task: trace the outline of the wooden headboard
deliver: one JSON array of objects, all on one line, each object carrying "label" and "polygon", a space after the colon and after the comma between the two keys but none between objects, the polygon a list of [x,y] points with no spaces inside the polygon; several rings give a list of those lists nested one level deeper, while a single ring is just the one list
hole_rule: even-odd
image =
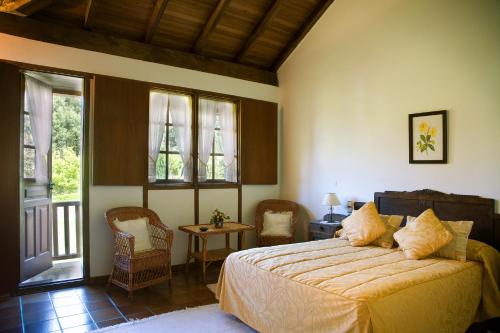
[{"label": "wooden headboard", "polygon": [[[499,220],[495,213],[495,201],[492,199],[484,198],[477,196],[465,195],[447,194],[427,189],[410,192],[402,192],[396,191],[376,192],[374,195],[374,201],[378,209],[381,214],[404,215],[405,217],[402,225],[406,224],[406,216],[417,216],[428,208],[432,208],[437,216],[442,220],[472,220],[474,223],[470,238],[484,242],[493,246],[498,249],[500,245],[500,225],[497,224]],[[359,207],[359,202],[355,206]]]}]

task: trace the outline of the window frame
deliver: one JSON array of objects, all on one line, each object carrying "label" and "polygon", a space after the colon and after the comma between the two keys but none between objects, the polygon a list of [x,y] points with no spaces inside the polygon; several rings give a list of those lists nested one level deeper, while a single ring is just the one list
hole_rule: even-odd
[{"label": "window frame", "polygon": [[[161,150],[161,147],[158,155],[165,155],[165,179],[159,179],[157,177],[155,183],[149,183],[150,186],[171,186],[169,185],[178,186],[191,186],[193,183],[193,181],[189,182],[184,181],[184,179],[169,179],[169,155],[179,155],[180,157],[180,152],[172,151],[169,150],[169,131],[173,129],[173,123],[170,122],[169,111],[167,106],[167,114],[165,126],[165,130],[164,134],[165,138],[166,150]],[[194,138],[193,134],[194,120],[193,116],[194,114],[194,109],[193,105],[194,97],[192,94],[188,94],[184,92],[174,91],[175,90],[158,89],[152,88],[149,93],[154,92],[166,94],[174,94],[186,96],[190,98],[192,107],[191,106],[192,120],[191,128],[192,144]],[[191,170],[192,179],[194,179],[193,176],[193,170]],[[191,155],[193,156],[193,144],[192,149]]]},{"label": "window frame", "polygon": [[[192,157],[193,161],[192,174],[192,182],[186,182],[183,180],[174,180],[158,179],[153,183],[147,183],[146,187],[150,190],[156,190],[195,189],[237,188],[241,186],[240,155],[240,146],[241,142],[240,135],[240,106],[241,98],[229,95],[204,92],[193,89],[183,89],[178,87],[165,85],[155,85],[150,87],[149,92],[155,91],[160,93],[185,95],[191,98],[192,124],[191,132],[192,136]],[[236,119],[236,129],[237,147],[236,151],[237,165],[237,182],[228,182],[223,179],[218,180],[208,179],[202,183],[198,179],[198,165],[199,161],[198,156],[198,123],[199,101],[201,98],[230,102],[235,105]]]}]

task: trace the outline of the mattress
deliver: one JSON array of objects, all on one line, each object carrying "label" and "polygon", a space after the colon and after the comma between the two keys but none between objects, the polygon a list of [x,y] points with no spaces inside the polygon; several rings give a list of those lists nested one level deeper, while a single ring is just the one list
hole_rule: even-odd
[{"label": "mattress", "polygon": [[482,289],[483,264],[473,261],[462,262],[438,258],[419,260],[407,260],[402,251],[372,246],[351,247],[346,240],[330,239],[326,240],[246,250],[231,254],[226,260],[222,269],[217,292],[221,309],[236,316],[251,327],[262,332],[464,332],[474,320],[481,299]]}]

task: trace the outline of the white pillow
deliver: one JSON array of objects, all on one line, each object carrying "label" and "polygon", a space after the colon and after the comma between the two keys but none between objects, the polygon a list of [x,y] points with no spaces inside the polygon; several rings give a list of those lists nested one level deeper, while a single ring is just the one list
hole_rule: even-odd
[{"label": "white pillow", "polygon": [[147,217],[144,217],[133,220],[128,220],[120,221],[116,218],[114,221],[115,226],[121,231],[128,233],[135,237],[134,252],[139,252],[152,250],[153,248],[150,238],[148,218]]},{"label": "white pillow", "polygon": [[290,237],[292,236],[291,227],[293,212],[287,211],[279,212],[265,211],[264,216],[263,229],[260,236],[277,236]]}]

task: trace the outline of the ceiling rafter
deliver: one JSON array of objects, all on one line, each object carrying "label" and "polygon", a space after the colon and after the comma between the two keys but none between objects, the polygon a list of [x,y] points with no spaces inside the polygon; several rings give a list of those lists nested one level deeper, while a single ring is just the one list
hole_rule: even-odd
[{"label": "ceiling rafter", "polygon": [[166,7],[169,2],[169,0],[156,0],[154,8],[152,14],[149,21],[144,40],[147,43],[151,43],[153,37],[164,14]]},{"label": "ceiling rafter", "polygon": [[245,57],[252,46],[257,39],[266,28],[271,20],[272,20],[278,11],[285,0],[276,0],[274,3],[266,13],[266,15],[261,19],[259,23],[253,31],[249,38],[248,38],[236,57],[236,62],[241,62]]},{"label": "ceiling rafter", "polygon": [[306,21],[292,38],[288,44],[287,44],[271,67],[273,71],[277,71],[278,69],[298,45],[311,29],[328,8],[335,0],[323,0],[321,5],[317,6],[311,13]]},{"label": "ceiling rafter", "polygon": [[60,25],[48,22],[44,22],[29,18],[24,18],[0,12],[0,33],[4,33],[25,38],[98,52],[145,61],[194,70],[277,86],[278,82],[276,73],[250,66],[207,57],[200,55],[170,49],[145,43],[76,28],[68,27],[61,29]]},{"label": "ceiling rafter", "polygon": [[208,41],[210,34],[214,31],[218,24],[222,14],[225,8],[228,4],[230,0],[219,0],[218,4],[213,11],[210,17],[203,28],[202,31],[197,39],[193,48],[193,52],[200,53]]},{"label": "ceiling rafter", "polygon": [[0,12],[4,12],[14,14],[20,16],[29,16],[42,9],[46,7],[52,3],[52,0],[5,0],[0,2]]},{"label": "ceiling rafter", "polygon": [[100,0],[88,0],[85,14],[84,27],[86,29],[92,29],[92,25],[96,14],[96,10],[97,4]]}]

